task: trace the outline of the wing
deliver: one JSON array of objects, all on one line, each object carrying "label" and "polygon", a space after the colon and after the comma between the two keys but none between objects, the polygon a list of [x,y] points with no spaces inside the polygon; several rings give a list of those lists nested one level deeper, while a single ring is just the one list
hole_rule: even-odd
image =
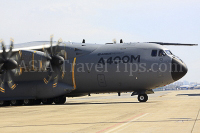
[{"label": "wing", "polygon": [[[44,47],[45,48],[49,48],[51,45],[49,41],[37,41],[33,42],[26,42],[28,43],[15,44],[13,51],[13,52],[21,50],[33,50],[42,51]],[[54,43],[52,44],[53,46],[56,45],[56,42],[52,42]]]},{"label": "wing", "polygon": [[198,46],[198,44],[188,44],[176,43],[172,43],[158,42],[146,42],[149,43],[153,43],[162,45],[166,45],[179,46]]}]

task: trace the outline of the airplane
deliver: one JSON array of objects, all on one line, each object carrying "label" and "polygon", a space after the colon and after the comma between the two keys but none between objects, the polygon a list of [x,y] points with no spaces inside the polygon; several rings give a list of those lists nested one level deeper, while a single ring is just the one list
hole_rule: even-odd
[{"label": "airplane", "polygon": [[0,81],[0,106],[8,106],[29,105],[50,104],[64,104],[66,101],[66,97],[90,96],[91,93],[109,93],[113,92],[118,93],[119,97],[122,92],[132,92],[131,96],[138,95],[138,102],[145,102],[149,99],[147,94],[154,94],[153,89],[167,85],[176,81],[183,77],[187,73],[188,69],[185,63],[180,58],[176,56],[168,49],[163,46],[165,45],[190,46],[198,46],[196,44],[167,43],[161,42],[125,43],[121,38],[120,43],[115,43],[97,44],[86,43],[84,38],[82,43],[64,42],[60,39],[58,42],[53,41],[53,36],[51,36],[49,41],[39,41],[17,44],[13,47],[14,40],[12,38],[11,41],[10,48],[7,50],[3,41],[1,41],[2,49],[0,52],[0,72],[1,76]]}]

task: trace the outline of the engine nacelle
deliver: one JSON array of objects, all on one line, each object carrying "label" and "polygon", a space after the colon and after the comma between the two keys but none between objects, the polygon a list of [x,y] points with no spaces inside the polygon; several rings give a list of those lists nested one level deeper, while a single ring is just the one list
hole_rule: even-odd
[{"label": "engine nacelle", "polygon": [[21,53],[21,59],[20,66],[23,70],[28,71],[42,71],[46,70],[46,68],[49,64],[50,63],[49,60],[50,57],[47,57],[45,53],[40,51],[28,50],[22,50],[20,51]]}]

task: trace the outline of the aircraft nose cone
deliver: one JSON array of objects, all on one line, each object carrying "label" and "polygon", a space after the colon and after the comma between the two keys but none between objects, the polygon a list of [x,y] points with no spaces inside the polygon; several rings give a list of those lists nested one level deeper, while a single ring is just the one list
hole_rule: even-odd
[{"label": "aircraft nose cone", "polygon": [[180,59],[176,58],[173,58],[172,61],[172,67],[171,65],[172,68],[171,75],[174,81],[176,81],[183,77],[186,73],[187,73],[188,69],[184,62],[183,63]]}]

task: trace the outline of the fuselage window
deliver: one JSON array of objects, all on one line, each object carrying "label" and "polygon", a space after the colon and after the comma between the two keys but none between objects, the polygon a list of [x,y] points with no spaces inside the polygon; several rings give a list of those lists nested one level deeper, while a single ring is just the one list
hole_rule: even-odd
[{"label": "fuselage window", "polygon": [[159,56],[165,56],[167,54],[162,50],[159,51]]},{"label": "fuselage window", "polygon": [[151,56],[155,57],[156,55],[157,57],[157,50],[152,50]]}]

